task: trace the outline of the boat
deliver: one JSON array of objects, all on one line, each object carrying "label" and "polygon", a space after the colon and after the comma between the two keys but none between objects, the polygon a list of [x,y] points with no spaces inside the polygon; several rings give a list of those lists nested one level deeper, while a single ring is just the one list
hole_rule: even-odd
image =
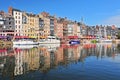
[{"label": "boat", "polygon": [[54,36],[49,36],[45,39],[41,39],[39,40],[39,44],[60,44],[60,39],[59,39]]},{"label": "boat", "polygon": [[22,49],[30,49],[36,47],[38,47],[38,45],[13,45],[14,50],[15,48]]},{"label": "boat", "polygon": [[36,45],[40,43],[37,42],[32,40],[26,39],[18,39],[20,40],[15,40],[13,41],[13,45]]},{"label": "boat", "polygon": [[70,39],[69,44],[75,45],[73,44],[80,44],[80,40],[71,40]]}]

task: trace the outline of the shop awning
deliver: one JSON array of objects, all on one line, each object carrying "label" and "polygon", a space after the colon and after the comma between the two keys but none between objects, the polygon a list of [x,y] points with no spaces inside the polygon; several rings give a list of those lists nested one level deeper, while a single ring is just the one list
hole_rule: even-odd
[{"label": "shop awning", "polygon": [[35,36],[29,36],[29,38],[38,38]]},{"label": "shop awning", "polygon": [[8,37],[4,36],[0,36],[1,39],[6,39]]},{"label": "shop awning", "polygon": [[5,49],[0,49],[0,53],[8,51]]},{"label": "shop awning", "polygon": [[69,39],[78,39],[78,36],[68,36]]},{"label": "shop awning", "polygon": [[24,38],[30,38],[27,36],[15,36],[15,38],[21,38],[19,39]]}]

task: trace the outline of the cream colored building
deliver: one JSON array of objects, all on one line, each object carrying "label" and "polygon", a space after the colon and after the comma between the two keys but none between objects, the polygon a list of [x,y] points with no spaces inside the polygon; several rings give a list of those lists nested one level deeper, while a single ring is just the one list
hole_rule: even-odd
[{"label": "cream colored building", "polygon": [[23,33],[22,28],[22,11],[17,9],[15,9],[11,7],[9,7],[9,14],[13,15],[15,22],[15,35],[18,36],[22,36],[23,35],[22,31]]}]

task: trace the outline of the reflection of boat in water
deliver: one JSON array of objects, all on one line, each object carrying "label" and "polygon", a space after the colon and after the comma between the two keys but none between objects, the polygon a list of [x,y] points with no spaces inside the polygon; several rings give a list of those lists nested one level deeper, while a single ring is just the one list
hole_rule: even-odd
[{"label": "reflection of boat in water", "polygon": [[60,44],[60,40],[58,39],[54,36],[48,36],[47,39],[40,39],[39,44]]},{"label": "reflection of boat in water", "polygon": [[80,40],[71,40],[70,39],[69,44],[80,44]]},{"label": "reflection of boat in water", "polygon": [[60,44],[39,44],[40,47],[44,47],[48,49],[48,51],[56,50],[56,48],[60,47]]},{"label": "reflection of boat in water", "polygon": [[61,47],[65,49],[72,48],[76,48],[80,45],[72,45],[66,44],[68,45],[64,44],[61,44],[60,48]]},{"label": "reflection of boat in water", "polygon": [[100,43],[112,43],[112,39],[102,39],[98,41],[102,42]]},{"label": "reflection of boat in water", "polygon": [[13,41],[13,45],[35,45],[39,43],[32,40],[26,39],[21,39],[19,40],[15,40]]},{"label": "reflection of boat in water", "polygon": [[96,43],[96,45],[112,45],[114,43]]},{"label": "reflection of boat in water", "polygon": [[33,47],[38,47],[38,45],[13,45],[13,48],[26,49],[35,48]]}]

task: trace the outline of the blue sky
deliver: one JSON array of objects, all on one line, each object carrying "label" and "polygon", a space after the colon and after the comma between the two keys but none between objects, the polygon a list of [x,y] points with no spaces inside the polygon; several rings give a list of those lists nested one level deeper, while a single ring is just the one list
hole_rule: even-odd
[{"label": "blue sky", "polygon": [[80,21],[82,16],[84,19],[84,23],[88,25],[93,25],[102,24],[107,25],[107,24],[109,25],[114,24],[118,26],[120,26],[120,0],[0,0],[0,10],[4,10],[6,12],[8,11],[8,7],[11,6],[18,9],[29,12],[32,12],[37,14],[43,11],[49,12],[51,15],[55,15],[54,14],[58,17],[67,17],[69,19],[75,21],[73,20]]}]

